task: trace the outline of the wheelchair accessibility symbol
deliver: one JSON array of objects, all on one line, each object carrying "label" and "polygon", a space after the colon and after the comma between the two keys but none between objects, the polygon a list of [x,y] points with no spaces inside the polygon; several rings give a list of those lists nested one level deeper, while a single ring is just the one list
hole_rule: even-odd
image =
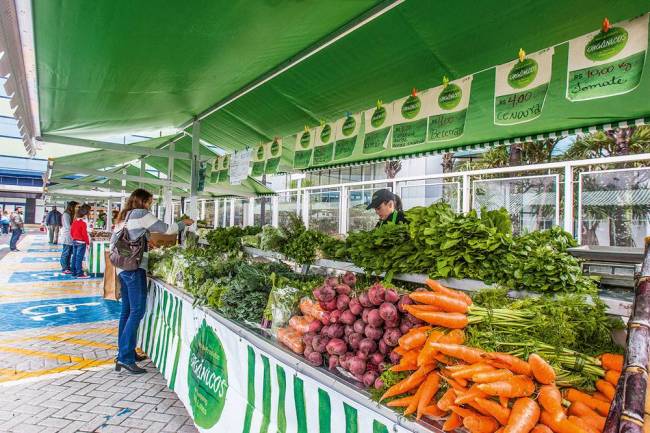
[{"label": "wheelchair accessibility symbol", "polygon": [[80,307],[96,307],[102,304],[98,302],[85,302],[87,303],[72,304],[56,303],[32,306],[21,310],[21,314],[28,316],[31,320],[38,321],[43,321],[48,317],[64,315],[70,312],[77,312]]}]

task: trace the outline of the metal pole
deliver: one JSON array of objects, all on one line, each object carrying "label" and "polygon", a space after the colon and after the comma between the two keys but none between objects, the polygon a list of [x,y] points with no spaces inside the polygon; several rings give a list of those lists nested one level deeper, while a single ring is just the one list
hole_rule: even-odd
[{"label": "metal pole", "polygon": [[[164,187],[163,197],[165,212],[164,218],[164,222],[168,224],[172,224],[174,217],[174,211],[172,197],[172,189],[169,185]],[[168,159],[167,178],[169,182],[173,181],[174,169],[174,158],[173,154],[175,150],[175,142],[172,141],[169,145],[168,150],[169,154]]]},{"label": "metal pole", "polygon": [[189,215],[191,219],[195,220],[195,224],[191,228],[192,232],[196,230],[196,220],[198,220],[198,208],[197,197],[199,168],[200,160],[199,161],[200,153],[200,121],[194,120],[192,128],[192,149],[191,172]]},{"label": "metal pole", "polygon": [[574,195],[573,182],[573,167],[570,165],[566,165],[564,169],[564,222],[563,224],[564,230],[570,233],[575,237],[574,228],[574,218],[573,199]]},{"label": "metal pole", "polygon": [[127,171],[125,167],[122,171],[121,190],[121,209],[123,209],[126,201],[126,181],[125,176],[127,175]]},{"label": "metal pole", "polygon": [[146,166],[144,158],[142,159],[140,159],[140,177],[142,178],[139,182],[139,188],[143,188],[144,186],[144,182],[143,182],[146,171]]},{"label": "metal pole", "polygon": [[471,201],[470,182],[469,175],[465,174],[462,177],[462,209],[463,213],[468,213],[471,209]]}]

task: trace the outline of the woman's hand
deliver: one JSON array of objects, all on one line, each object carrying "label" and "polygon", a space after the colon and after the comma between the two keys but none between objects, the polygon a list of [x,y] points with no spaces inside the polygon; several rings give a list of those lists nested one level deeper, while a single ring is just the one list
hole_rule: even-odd
[{"label": "woman's hand", "polygon": [[190,226],[194,224],[194,220],[190,219],[191,218],[187,218],[182,221],[185,225],[186,226]]}]

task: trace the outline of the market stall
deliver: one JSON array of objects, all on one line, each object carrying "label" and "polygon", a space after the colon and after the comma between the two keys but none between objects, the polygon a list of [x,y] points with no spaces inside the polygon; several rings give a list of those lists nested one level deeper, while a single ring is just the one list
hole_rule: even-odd
[{"label": "market stall", "polygon": [[105,253],[109,249],[111,232],[95,230],[93,230],[90,234],[91,241],[88,253],[88,272],[94,276],[102,276],[104,273],[106,264]]}]

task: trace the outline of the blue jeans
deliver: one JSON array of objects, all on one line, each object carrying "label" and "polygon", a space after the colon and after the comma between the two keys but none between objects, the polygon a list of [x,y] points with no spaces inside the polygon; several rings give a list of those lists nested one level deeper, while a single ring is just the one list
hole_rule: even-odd
[{"label": "blue jeans", "polygon": [[60,260],[60,264],[62,269],[62,271],[71,270],[71,259],[73,251],[73,245],[69,244],[63,244],[63,248]]},{"label": "blue jeans", "polygon": [[81,242],[73,241],[73,249],[71,262],[71,267],[72,275],[76,277],[83,275],[83,260],[85,255],[86,247],[85,242]]},{"label": "blue jeans", "polygon": [[9,225],[8,223],[6,224],[2,224],[2,234],[8,234],[9,232]]},{"label": "blue jeans", "polygon": [[21,229],[15,228],[17,229],[13,229],[10,241],[10,250],[16,250],[18,241],[22,233]]},{"label": "blue jeans", "polygon": [[146,309],[147,289],[147,284],[146,273],[144,269],[138,269],[134,271],[122,271],[119,275],[121,287],[122,309],[118,329],[118,361],[123,364],[130,365],[135,363],[135,350],[137,343],[137,334],[140,322],[144,315]]}]

